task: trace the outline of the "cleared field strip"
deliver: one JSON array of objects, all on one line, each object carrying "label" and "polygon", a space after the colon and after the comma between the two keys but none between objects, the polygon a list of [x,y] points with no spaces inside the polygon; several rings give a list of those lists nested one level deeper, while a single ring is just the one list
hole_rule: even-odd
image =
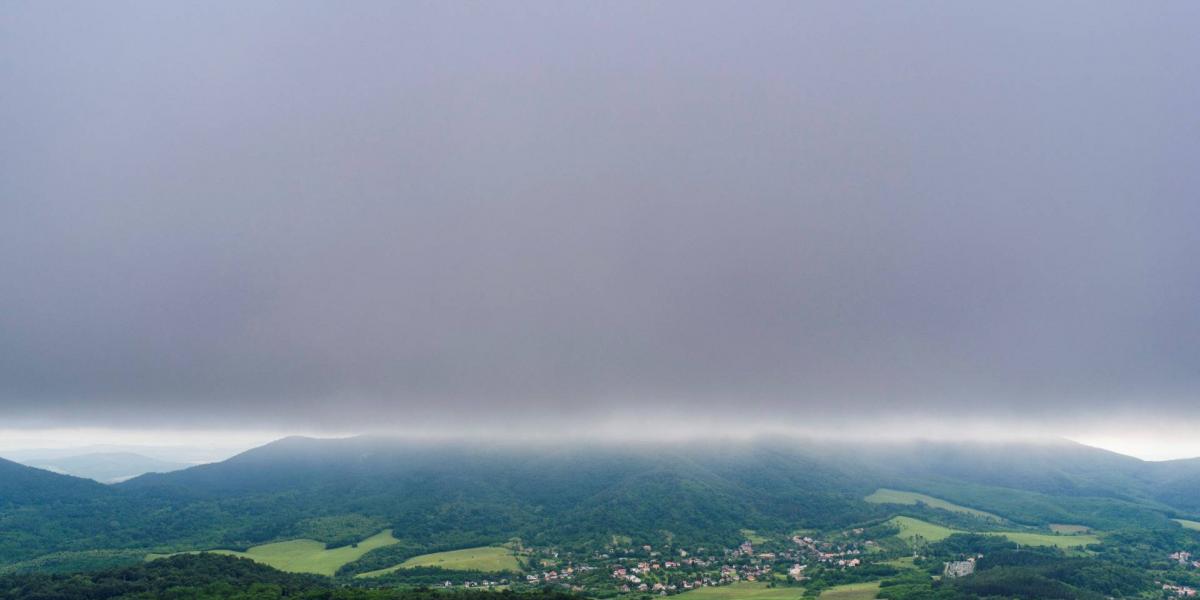
[{"label": "cleared field strip", "polygon": [[450,570],[469,570],[489,572],[510,571],[519,571],[521,566],[508,548],[487,546],[427,554],[413,557],[398,565],[361,574],[356,577],[375,577],[406,568],[421,567],[437,567]]},{"label": "cleared field strip", "polygon": [[1090,532],[1090,528],[1082,525],[1062,524],[1050,524],[1049,527],[1054,533],[1073,535],[1086,533]]},{"label": "cleared field strip", "polygon": [[[327,550],[325,543],[309,539],[300,539],[254,546],[244,552],[228,550],[212,550],[211,553],[243,557],[259,562],[283,571],[331,576],[342,566],[358,559],[371,550],[398,542],[392,535],[392,530],[388,529],[364,540],[353,546],[349,545]],[[146,559],[151,560],[168,555],[149,555]]]},{"label": "cleared field strip", "polygon": [[927,542],[934,542],[942,540],[955,533],[962,533],[961,531],[952,529],[909,517],[899,516],[892,518],[889,523],[900,528],[900,533],[896,536],[911,543],[915,539],[920,538]]},{"label": "cleared field strip", "polygon": [[[1048,546],[1067,548],[1092,544],[1100,542],[1098,536],[1090,534],[1078,535],[1058,535],[1027,532],[995,531],[987,531],[978,533],[1003,536],[1016,543],[1028,546]],[[891,518],[890,523],[900,528],[899,538],[911,542],[919,537],[926,542],[937,542],[955,533],[964,533],[966,532],[903,516]]]},{"label": "cleared field strip", "polygon": [[769,588],[765,582],[739,582],[728,585],[708,587],[704,587],[691,591],[685,592],[679,595],[688,600],[799,600],[803,595],[804,589],[799,587],[781,587]]},{"label": "cleared field strip", "polygon": [[1193,530],[1200,531],[1200,522],[1196,521],[1192,521],[1183,519],[1172,519],[1185,528]]},{"label": "cleared field strip", "polygon": [[991,513],[963,506],[938,498],[918,493],[882,488],[864,498],[868,502],[880,504],[890,504],[911,505],[924,504],[930,507],[974,516],[996,521],[1002,521],[1001,517]]},{"label": "cleared field strip", "polygon": [[819,600],[874,600],[877,596],[880,585],[879,581],[863,583],[847,584],[830,588],[822,592],[819,597]]}]

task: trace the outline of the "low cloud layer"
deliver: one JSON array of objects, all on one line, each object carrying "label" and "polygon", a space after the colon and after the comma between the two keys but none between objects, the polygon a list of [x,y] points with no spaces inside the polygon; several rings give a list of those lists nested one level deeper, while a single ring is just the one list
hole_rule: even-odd
[{"label": "low cloud layer", "polygon": [[1200,45],[1198,4],[876,3],[321,4],[317,3],[60,5],[29,2],[0,6],[0,419],[13,426],[229,427],[351,431],[433,425],[637,423],[647,415],[684,415],[680,422],[805,424],[863,418],[1055,424],[1192,414],[1200,387],[1200,168]]}]

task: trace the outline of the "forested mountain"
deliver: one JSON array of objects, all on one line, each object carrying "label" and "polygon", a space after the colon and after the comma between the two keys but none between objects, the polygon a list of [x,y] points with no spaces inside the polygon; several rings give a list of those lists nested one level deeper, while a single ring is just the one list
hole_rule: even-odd
[{"label": "forested mountain", "polygon": [[342,439],[286,438],[217,463],[164,474],[149,474],[111,486],[0,461],[0,562],[23,569],[96,558],[96,552],[115,552],[122,561],[139,552],[221,548],[240,549],[270,541],[309,537],[335,545],[351,543],[385,528],[392,529],[404,548],[450,548],[499,543],[516,537],[528,544],[588,548],[620,535],[636,543],[737,545],[746,529],[783,533],[805,528],[830,529],[887,518],[891,509],[862,499],[880,487],[917,491],[997,514],[1016,526],[1074,523],[1100,529],[1177,527],[1168,517],[1194,517],[1200,510],[1200,461],[1151,463],[1067,442],[993,444],[969,443],[853,444],[779,438],[682,444],[512,444],[481,442],[420,442],[365,436]]},{"label": "forested mountain", "polygon": [[787,448],[778,451],[769,446],[650,446],[620,448],[604,445],[570,447],[491,444],[416,444],[384,438],[361,437],[338,440],[285,439],[222,462],[168,474],[147,475],[117,486],[128,496],[148,499],[182,501],[284,494],[291,508],[310,518],[347,510],[380,518],[408,536],[424,539],[452,537],[502,539],[516,535],[532,540],[551,539],[557,543],[580,542],[616,534],[659,539],[665,534],[682,539],[734,543],[740,529],[843,525],[873,516],[879,511],[859,500],[873,489],[870,480]]}]

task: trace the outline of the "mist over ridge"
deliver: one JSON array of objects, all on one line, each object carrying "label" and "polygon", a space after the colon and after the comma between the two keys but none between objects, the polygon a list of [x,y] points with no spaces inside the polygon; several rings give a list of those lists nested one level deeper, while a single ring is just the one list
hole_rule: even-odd
[{"label": "mist over ridge", "polygon": [[1200,346],[1197,177],[1197,45],[1195,4],[1070,7],[1021,2],[918,10],[851,2],[815,6],[767,2],[750,11],[723,3],[525,7],[367,3],[341,8],[310,6],[283,19],[266,5],[228,13],[201,6],[157,4],[114,10],[83,6],[66,14],[39,3],[6,5],[0,23],[0,129],[0,420],[13,429],[87,428],[351,432],[377,429],[638,430],[648,436],[751,426],[876,431],[945,421],[939,429],[1160,441],[1159,457],[1194,439]]},{"label": "mist over ridge", "polygon": [[879,1],[875,0],[433,1],[0,1],[0,600],[292,599],[427,600],[1183,600],[1200,596],[1200,2]]}]

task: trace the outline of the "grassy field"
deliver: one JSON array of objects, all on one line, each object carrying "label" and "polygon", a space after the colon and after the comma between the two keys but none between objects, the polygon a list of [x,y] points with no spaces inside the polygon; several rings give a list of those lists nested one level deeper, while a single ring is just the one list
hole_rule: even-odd
[{"label": "grassy field", "polygon": [[1083,525],[1061,524],[1050,524],[1049,527],[1053,532],[1061,534],[1066,534],[1070,535],[1088,533],[1091,529]]},{"label": "grassy field", "polygon": [[959,531],[905,516],[898,516],[891,519],[889,523],[900,528],[898,536],[906,541],[910,541],[919,536],[927,542],[934,542],[942,540]]},{"label": "grassy field", "polygon": [[740,532],[744,539],[751,542],[753,544],[761,544],[767,542],[767,538],[763,536],[758,535],[756,531],[748,529],[741,529]]},{"label": "grassy field", "polygon": [[680,597],[689,600],[799,600],[803,594],[803,588],[797,587],[784,587],[768,588],[766,583],[760,582],[739,582],[730,585],[706,587],[682,593]]},{"label": "grassy field", "polygon": [[390,573],[399,569],[429,566],[453,570],[475,570],[488,572],[507,571],[520,571],[520,566],[510,550],[505,548],[487,546],[427,554],[413,557],[393,567],[362,573],[357,577],[373,577]]},{"label": "grassy field", "polygon": [[880,504],[890,504],[913,505],[921,503],[930,507],[965,514],[996,521],[1002,520],[999,516],[983,511],[962,506],[934,497],[917,493],[881,488],[863,499],[868,502]]},{"label": "grassy field", "polygon": [[[1001,535],[1019,544],[1027,546],[1052,546],[1062,548],[1087,545],[1099,542],[1099,537],[1089,534],[1067,535],[1058,535],[1027,532],[1009,532],[997,531],[984,533],[995,535]],[[888,522],[900,528],[900,538],[910,542],[913,538],[920,536],[927,542],[936,542],[960,531],[905,516],[896,516]]]},{"label": "grassy field", "polygon": [[[392,544],[397,542],[390,529],[365,539],[356,545],[327,549],[324,543],[309,539],[302,539],[268,544],[252,547],[244,552],[225,550],[212,550],[213,553],[244,557],[284,571],[302,573],[310,573],[331,576],[343,565],[358,559],[370,550]],[[151,560],[167,555],[148,555],[146,559]]]},{"label": "grassy field", "polygon": [[819,596],[819,600],[872,600],[876,598],[879,587],[879,582],[871,582],[867,583],[859,583],[836,586],[823,591]]},{"label": "grassy field", "polygon": [[1183,519],[1173,519],[1185,528],[1200,531],[1200,522],[1187,520]]},{"label": "grassy field", "polygon": [[1010,540],[1024,546],[1051,546],[1063,548],[1099,543],[1099,537],[1089,534],[1067,535],[1056,535],[1020,532],[999,532]]},{"label": "grassy field", "polygon": [[917,569],[914,561],[914,557],[910,556],[906,556],[885,561],[881,563],[887,565],[901,569]]}]

